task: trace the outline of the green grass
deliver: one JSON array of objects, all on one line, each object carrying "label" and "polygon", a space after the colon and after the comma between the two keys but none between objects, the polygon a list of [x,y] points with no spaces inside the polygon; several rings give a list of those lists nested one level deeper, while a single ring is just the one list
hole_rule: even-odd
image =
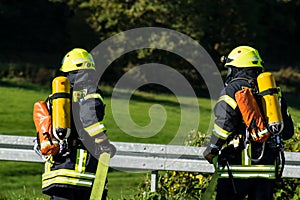
[{"label": "green grass", "polygon": [[22,162],[0,161],[0,180],[1,178],[0,187],[0,199],[10,200],[21,199],[47,199],[47,197],[41,193],[41,170],[43,167],[43,163],[30,163]]},{"label": "green grass", "polygon": [[34,124],[32,119],[32,115],[33,103],[36,101],[45,99],[48,95],[44,92],[40,92],[31,90],[25,88],[11,87],[0,87],[0,91],[1,93],[0,98],[1,106],[0,110],[1,128],[1,134],[18,135],[34,135],[35,131]]},{"label": "green grass", "polygon": [[[121,129],[115,120],[116,117],[112,115],[111,102],[111,88],[104,87],[106,110],[105,122],[108,128],[109,137],[112,141],[123,142],[132,142],[170,144],[178,132],[182,112],[179,101],[174,95],[159,94],[141,92],[137,91],[131,98],[129,108],[130,112],[130,116],[124,114],[122,110],[117,109],[115,114],[122,120],[128,120],[129,116],[139,126],[144,127],[150,124],[149,110],[153,104],[157,104],[163,107],[166,112],[166,120],[164,125],[159,132],[151,137],[151,133],[139,133],[138,129],[135,133],[129,133]],[[32,111],[34,102],[46,99],[49,93],[50,89],[34,85],[5,81],[0,82],[0,122],[0,134],[31,136],[35,136],[35,128],[32,119]],[[14,162],[0,161],[0,200],[27,199],[47,199],[49,198],[41,193],[41,171],[44,165],[36,163]],[[125,172],[113,170],[108,174],[109,198],[114,200],[123,199],[132,199],[137,190],[138,185],[143,181],[147,173]],[[196,126],[194,122],[197,117],[195,115],[196,111],[190,106],[194,99],[188,98],[184,98],[184,111],[187,115],[183,122],[185,128],[181,134],[177,143],[183,142],[185,136],[190,130],[197,129],[202,132],[207,132],[211,124],[211,112],[212,107],[210,99],[200,98],[197,99],[200,110],[200,122]],[[300,113],[299,108],[296,103],[290,107],[290,111],[294,118],[295,123],[300,122]],[[155,107],[151,110],[153,119],[160,119],[163,115],[159,107]],[[122,104],[124,99],[118,99]]]},{"label": "green grass", "polygon": [[[139,92],[135,92],[130,101],[129,109],[130,115],[126,114],[124,109],[121,108],[127,103],[122,99],[118,99],[116,100],[118,104],[113,104],[114,111],[112,114],[111,101],[110,97],[105,97],[106,109],[105,123],[107,124],[109,137],[112,141],[133,142],[170,144],[175,137],[180,139],[172,143],[183,144],[186,134],[192,130],[198,130],[202,132],[207,132],[211,115],[211,104],[210,100],[202,98],[197,99],[181,97],[180,102],[178,100],[174,95],[168,95]],[[140,127],[136,129],[133,127],[128,131],[121,129],[119,123],[123,123],[123,127],[129,128],[129,123],[134,123]],[[198,116],[194,106],[200,107],[200,123],[194,123]],[[151,119],[154,125],[156,122],[158,126],[152,125],[153,129],[146,126],[151,126]],[[151,130],[155,129],[157,132],[152,133],[149,129]],[[184,111],[184,117],[181,119],[182,114]],[[183,110],[179,105],[183,105]],[[144,128],[144,132],[140,130]],[[119,119],[116,123],[116,118]],[[163,108],[166,111],[162,111]]]},{"label": "green grass", "polygon": [[131,199],[133,199],[133,195],[137,193],[137,189],[139,185],[143,182],[148,172],[129,172],[113,171],[115,172],[110,172],[108,175],[108,195],[110,200]]}]

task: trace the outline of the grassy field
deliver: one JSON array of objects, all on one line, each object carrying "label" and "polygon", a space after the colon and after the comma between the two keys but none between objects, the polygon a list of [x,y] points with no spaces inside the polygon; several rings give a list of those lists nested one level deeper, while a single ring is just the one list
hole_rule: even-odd
[{"label": "grassy field", "polygon": [[[130,116],[123,115],[123,112],[117,113],[121,120],[130,117],[138,126],[146,126],[153,120],[149,116],[149,110],[152,105],[157,104],[164,107],[167,114],[166,121],[163,128],[156,134],[150,137],[143,136],[139,137],[138,132],[134,135],[129,134],[122,130],[114,119],[111,107],[111,88],[104,88],[105,95],[106,111],[105,122],[108,128],[109,137],[113,141],[169,144],[176,135],[181,118],[181,114],[180,105],[177,98],[173,95],[169,95],[140,92],[135,92],[130,101]],[[34,136],[35,130],[32,118],[32,110],[34,102],[45,99],[49,93],[50,89],[42,88],[38,86],[13,82],[3,81],[0,84],[0,118],[1,123],[0,128],[0,134]],[[12,162],[0,161],[0,200],[31,199],[47,199],[49,198],[41,193],[41,171],[44,165],[36,163]],[[109,198],[114,200],[123,199],[132,199],[137,190],[138,185],[143,181],[148,172],[127,172],[111,170],[108,177],[109,183]],[[200,109],[200,121],[198,127],[190,126],[190,130],[196,129],[205,133],[210,128],[211,118],[211,100],[203,98],[197,98]],[[293,99],[294,104],[290,105],[290,111],[293,116],[295,123],[300,122],[300,114],[297,101]],[[195,118],[193,109],[187,109],[189,116],[184,122],[188,124]],[[156,119],[161,116],[161,111],[156,111],[156,106],[152,111],[152,117]],[[186,98],[184,102],[188,103],[190,99]]]}]

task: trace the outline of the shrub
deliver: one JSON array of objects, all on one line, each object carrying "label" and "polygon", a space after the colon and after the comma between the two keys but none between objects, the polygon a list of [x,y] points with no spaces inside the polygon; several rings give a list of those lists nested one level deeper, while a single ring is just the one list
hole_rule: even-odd
[{"label": "shrub", "polygon": [[[274,199],[279,200],[285,200],[283,199],[290,200],[296,200],[300,199],[300,180],[296,178],[284,178],[283,177],[282,182],[277,183],[276,190],[276,191],[274,195]],[[285,151],[290,152],[299,152],[300,150],[300,136],[299,127],[296,127],[296,131],[293,137],[285,142]]]},{"label": "shrub", "polygon": [[287,68],[283,68],[276,72],[273,72],[277,84],[280,85],[285,93],[298,93],[299,91],[300,78],[300,74],[298,70],[295,68],[289,67]]},{"label": "shrub", "polygon": [[[134,199],[159,199],[163,200],[176,199],[200,199],[202,193],[203,194],[209,183],[212,175],[208,174],[195,172],[173,171],[164,171],[159,174],[157,192],[150,192],[151,181],[148,175],[144,181],[139,187],[139,191],[137,195],[136,194]],[[191,131],[188,135],[185,144],[191,146],[201,146],[205,138],[205,134],[195,131]]]}]

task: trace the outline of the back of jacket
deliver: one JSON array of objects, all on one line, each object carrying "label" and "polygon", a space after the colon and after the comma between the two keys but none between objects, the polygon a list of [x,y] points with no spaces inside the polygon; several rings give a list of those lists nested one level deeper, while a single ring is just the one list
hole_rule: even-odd
[{"label": "back of jacket", "polygon": [[98,160],[93,156],[96,152],[91,152],[86,148],[89,146],[95,151],[95,142],[92,134],[96,135],[106,130],[102,122],[105,114],[105,107],[100,91],[97,86],[87,86],[83,89],[75,91],[71,88],[72,97],[71,132],[70,136],[67,140],[68,144],[65,154],[59,154],[54,156],[46,162],[42,179],[42,187],[43,193],[50,195],[55,195],[74,190],[79,191],[90,191],[93,183],[98,162]]},{"label": "back of jacket", "polygon": [[[277,163],[276,159],[279,155],[278,148],[274,148],[274,137],[270,137],[266,143],[249,141],[246,145],[246,127],[236,101],[235,98],[235,93],[240,90],[246,87],[250,88],[252,87],[249,80],[256,80],[258,74],[255,70],[245,69],[237,73],[224,89],[222,91],[219,99],[214,109],[214,113],[216,118],[214,126],[214,135],[226,141],[227,145],[221,152],[221,156],[226,157],[231,167],[234,177],[245,178],[258,177],[275,178],[278,167],[276,168]],[[285,127],[282,133],[282,139],[289,139],[294,133],[292,121],[286,110],[287,110],[286,101],[282,97],[281,104],[281,108]],[[221,165],[219,169],[220,173],[220,177],[228,177],[228,172]]]}]

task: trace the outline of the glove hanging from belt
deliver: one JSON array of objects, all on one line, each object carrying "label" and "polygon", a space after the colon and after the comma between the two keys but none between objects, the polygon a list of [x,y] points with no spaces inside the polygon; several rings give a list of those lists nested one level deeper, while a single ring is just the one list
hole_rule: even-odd
[{"label": "glove hanging from belt", "polygon": [[95,148],[96,146],[95,151],[96,151],[95,153],[96,155],[100,154],[99,155],[104,152],[110,153],[111,157],[113,157],[115,155],[116,151],[116,147],[110,143],[110,142],[106,134],[107,133],[102,132],[101,133],[94,136]]}]

